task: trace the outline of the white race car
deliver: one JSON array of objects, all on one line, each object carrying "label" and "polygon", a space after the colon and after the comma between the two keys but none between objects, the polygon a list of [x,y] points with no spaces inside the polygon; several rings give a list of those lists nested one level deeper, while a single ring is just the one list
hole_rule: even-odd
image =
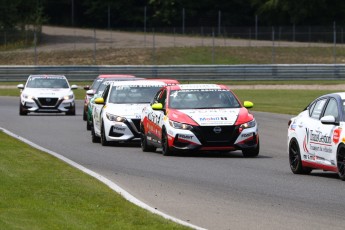
[{"label": "white race car", "polygon": [[259,153],[259,142],[258,127],[253,115],[246,109],[253,106],[252,102],[246,101],[243,106],[227,86],[211,84],[180,84],[182,85],[167,86],[160,90],[156,95],[151,105],[144,108],[141,123],[141,133],[142,131],[141,145],[143,151],[154,151],[158,148],[162,148],[163,155],[170,155],[176,152],[205,151],[229,151],[242,150],[244,157],[256,157]]},{"label": "white race car", "polygon": [[111,142],[115,143],[120,142],[136,140],[140,140],[140,130],[139,126],[140,122],[142,109],[148,105],[158,90],[167,84],[163,81],[143,80],[138,80],[136,81],[123,81],[113,82],[106,87],[101,97],[95,99],[92,114],[92,123],[91,130],[92,142],[101,142],[102,145],[107,145]]},{"label": "white race car", "polygon": [[288,135],[288,150],[290,167],[293,173],[298,174],[309,174],[312,170],[317,169],[336,172],[342,180],[345,180],[345,113],[345,93],[335,93],[321,96],[308,105],[306,109],[297,116],[292,118],[289,122]]},{"label": "white race car", "polygon": [[63,112],[67,115],[75,115],[75,99],[74,94],[72,90],[79,88],[75,85],[70,86],[65,76],[61,75],[30,75],[27,80],[25,87],[22,83],[17,86],[21,90],[19,110],[19,115],[26,115],[31,112],[54,113],[59,113]]}]

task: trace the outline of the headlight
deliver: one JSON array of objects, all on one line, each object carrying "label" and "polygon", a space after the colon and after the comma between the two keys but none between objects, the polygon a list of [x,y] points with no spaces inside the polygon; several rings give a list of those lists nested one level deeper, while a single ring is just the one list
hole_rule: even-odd
[{"label": "headlight", "polygon": [[119,116],[108,113],[106,113],[106,115],[107,119],[111,121],[124,122],[126,121],[126,118]]},{"label": "headlight", "polygon": [[251,128],[256,126],[256,122],[255,119],[252,120],[246,123],[241,124],[240,127],[239,131],[242,132],[243,129]]},{"label": "headlight", "polygon": [[169,120],[170,127],[171,125],[173,128],[186,130],[190,130],[194,127],[193,126],[186,124],[173,121]]},{"label": "headlight", "polygon": [[26,99],[32,100],[34,97],[35,96],[24,94],[23,93],[23,98]]},{"label": "headlight", "polygon": [[64,100],[68,100],[73,99],[73,94],[69,95],[67,95],[63,97]]}]

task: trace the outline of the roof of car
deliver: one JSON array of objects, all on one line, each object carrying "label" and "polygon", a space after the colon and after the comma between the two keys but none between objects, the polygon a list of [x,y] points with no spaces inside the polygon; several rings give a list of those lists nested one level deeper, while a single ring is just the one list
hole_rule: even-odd
[{"label": "roof of car", "polygon": [[147,86],[162,86],[168,85],[165,82],[157,80],[138,80],[134,81],[114,81],[110,84],[117,86],[123,85],[128,86],[140,85]]},{"label": "roof of car", "polygon": [[33,78],[57,78],[55,77],[63,78],[67,78],[63,75],[59,75],[47,74],[49,75],[42,74],[38,74],[36,75],[31,75],[28,77]]},{"label": "roof of car", "polygon": [[98,78],[137,78],[133,75],[121,74],[102,74],[97,77]]},{"label": "roof of car", "polygon": [[343,100],[345,100],[345,92],[334,92],[336,93],[332,93],[321,96],[321,97],[325,96],[329,96],[336,95],[341,96],[339,97]]},{"label": "roof of car", "polygon": [[178,85],[171,86],[169,87],[173,90],[185,90],[208,89],[228,89],[225,85],[215,84],[180,84]]},{"label": "roof of car", "polygon": [[179,81],[175,79],[171,79],[155,78],[148,78],[145,80],[160,81],[161,81],[167,84],[168,85],[174,85],[179,84]]}]

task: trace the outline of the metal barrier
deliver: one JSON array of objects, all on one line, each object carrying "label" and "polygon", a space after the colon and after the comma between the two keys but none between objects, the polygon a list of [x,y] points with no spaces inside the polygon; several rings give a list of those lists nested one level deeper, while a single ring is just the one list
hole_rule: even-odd
[{"label": "metal barrier", "polygon": [[31,74],[64,74],[69,80],[78,81],[83,81],[92,80],[101,74],[129,74],[145,78],[171,78],[179,80],[186,80],[191,81],[200,80],[204,81],[215,80],[302,80],[345,80],[345,65],[340,64],[277,64],[275,65],[160,65],[156,66],[152,65],[143,65],[95,66],[0,66],[0,81],[23,81]]}]

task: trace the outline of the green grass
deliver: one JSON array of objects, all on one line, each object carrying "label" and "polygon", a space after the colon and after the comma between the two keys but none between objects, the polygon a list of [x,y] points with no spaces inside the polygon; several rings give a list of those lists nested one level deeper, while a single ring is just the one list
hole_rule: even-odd
[{"label": "green grass", "polygon": [[0,229],[151,229],[190,229],[150,213],[130,203],[102,183],[57,159],[47,154],[37,150],[1,132],[0,133]]},{"label": "green grass", "polygon": [[329,93],[334,92],[330,90],[244,90],[233,90],[242,102],[246,100],[252,101],[254,104],[253,111],[259,111],[276,113],[285,114],[290,114],[295,115],[302,111],[310,102],[319,96]]}]

